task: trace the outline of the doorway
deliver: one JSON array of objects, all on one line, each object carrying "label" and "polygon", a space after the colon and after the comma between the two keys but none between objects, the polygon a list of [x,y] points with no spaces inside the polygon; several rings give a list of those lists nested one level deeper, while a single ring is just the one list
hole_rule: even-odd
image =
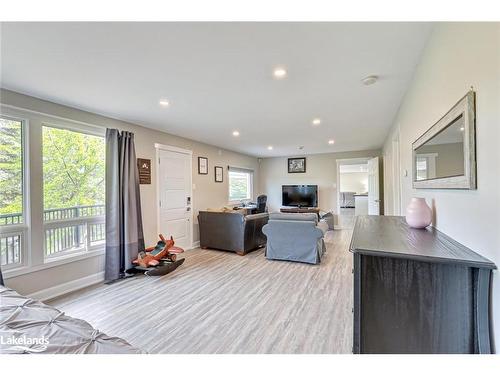
[{"label": "doorway", "polygon": [[157,172],[158,216],[158,232],[167,237],[173,236],[176,245],[185,249],[190,249],[193,245],[192,182],[192,151],[171,146],[157,145]]},{"label": "doorway", "polygon": [[355,221],[355,217],[359,215],[380,215],[380,209],[379,172],[379,157],[374,158],[363,158],[345,159],[337,160],[337,197],[338,227],[341,229],[352,229]]}]

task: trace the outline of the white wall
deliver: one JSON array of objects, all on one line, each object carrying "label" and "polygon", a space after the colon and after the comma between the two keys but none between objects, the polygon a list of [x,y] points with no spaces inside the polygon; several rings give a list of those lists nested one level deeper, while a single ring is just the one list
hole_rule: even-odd
[{"label": "white wall", "polygon": [[[138,158],[152,159],[152,185],[141,185],[141,197],[143,224],[146,244],[153,244],[157,242],[156,195],[156,170],[154,166],[155,152],[154,144],[159,143],[193,150],[193,184],[197,187],[193,192],[194,226],[194,242],[199,240],[197,216],[198,210],[210,207],[220,207],[228,204],[228,190],[227,165],[233,165],[254,170],[254,187],[259,185],[259,166],[257,158],[233,152],[129,123],[53,103],[3,89],[0,92],[0,100],[2,104],[19,107],[90,124],[130,131],[135,134],[136,152]],[[11,278],[6,281],[7,285],[24,294],[28,294],[103,271],[104,267],[103,255]],[[30,163],[31,173],[33,177],[31,181],[31,195],[41,197],[42,177],[40,160],[33,158]],[[197,156],[209,157],[209,175],[199,175],[197,172]],[[224,183],[218,183],[214,182],[214,165],[224,166]],[[30,121],[30,132],[37,136],[40,131],[41,123],[34,121]],[[34,240],[32,244],[32,251],[42,252],[42,241]],[[42,152],[30,148],[30,152]]]},{"label": "white wall", "polygon": [[310,155],[306,155],[306,173],[289,174],[287,167],[287,157],[266,158],[261,161],[260,176],[260,192],[268,195],[268,204],[270,211],[279,211],[281,204],[281,189],[282,185],[291,184],[305,184],[318,185],[319,207],[323,210],[331,210],[336,212],[337,206],[337,159],[344,159],[370,157],[380,156],[380,151],[376,150],[363,151],[332,153]]},{"label": "white wall", "polygon": [[[500,267],[500,96],[500,23],[443,23],[435,26],[415,75],[411,86],[405,97],[394,123],[394,127],[384,146],[384,154],[392,161],[392,138],[399,127],[400,134],[401,176],[404,170],[408,170],[408,177],[402,177],[402,208],[404,209],[412,196],[425,197],[435,210],[435,226],[460,242],[493,261]],[[415,140],[437,121],[462,97],[467,93],[472,85],[476,91],[477,145],[477,165],[478,189],[472,191],[450,190],[416,190],[412,188],[411,177],[412,155],[411,144]],[[495,270],[493,278],[493,322],[496,342],[500,344],[500,274]],[[391,169],[386,167],[386,181],[391,182]],[[389,182],[384,188],[390,197],[393,191]],[[387,200],[389,211],[391,199]]]},{"label": "white wall", "polygon": [[348,172],[342,173],[341,171],[340,176],[340,184],[339,182],[341,192],[347,192],[366,193],[368,190],[368,172]]}]

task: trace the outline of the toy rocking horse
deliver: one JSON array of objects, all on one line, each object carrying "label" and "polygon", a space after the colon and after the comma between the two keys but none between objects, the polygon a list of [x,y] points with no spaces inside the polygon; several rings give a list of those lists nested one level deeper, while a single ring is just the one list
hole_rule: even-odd
[{"label": "toy rocking horse", "polygon": [[160,240],[157,245],[152,247],[146,248],[145,251],[138,254],[138,258],[133,261],[134,264],[146,270],[146,274],[151,276],[156,275],[162,275],[172,271],[184,262],[184,258],[176,262],[177,254],[185,252],[182,248],[174,246],[175,242],[172,236],[167,241],[162,234],[159,234]]}]

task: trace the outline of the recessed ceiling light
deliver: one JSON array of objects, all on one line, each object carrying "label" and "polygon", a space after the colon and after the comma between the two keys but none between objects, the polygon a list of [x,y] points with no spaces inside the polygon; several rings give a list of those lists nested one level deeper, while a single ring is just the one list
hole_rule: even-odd
[{"label": "recessed ceiling light", "polygon": [[232,135],[236,137],[238,137],[240,135],[239,131],[236,131],[236,130],[232,132]]},{"label": "recessed ceiling light", "polygon": [[332,139],[328,141],[328,144],[332,145],[336,142]]},{"label": "recessed ceiling light", "polygon": [[362,83],[367,86],[372,85],[377,82],[377,81],[379,77],[375,75],[371,75],[362,79]]},{"label": "recessed ceiling light", "polygon": [[282,79],[286,77],[287,73],[286,69],[282,67],[278,67],[274,69],[273,74],[276,79]]},{"label": "recessed ceiling light", "polygon": [[271,145],[266,148],[269,150],[273,150],[273,145],[272,147]]},{"label": "recessed ceiling light", "polygon": [[321,124],[321,119],[317,118],[316,118],[312,120],[312,124],[315,126],[317,126]]},{"label": "recessed ceiling light", "polygon": [[170,103],[169,102],[169,101],[165,99],[161,99],[159,102],[160,105],[164,107],[168,107]]},{"label": "recessed ceiling light", "polygon": [[464,127],[460,127],[460,131],[464,131]]}]

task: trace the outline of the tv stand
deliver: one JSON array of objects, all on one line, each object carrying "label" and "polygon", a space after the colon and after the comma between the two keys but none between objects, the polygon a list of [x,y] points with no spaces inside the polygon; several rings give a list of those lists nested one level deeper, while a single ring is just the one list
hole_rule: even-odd
[{"label": "tv stand", "polygon": [[305,207],[282,207],[281,209],[280,207],[280,212],[285,213],[314,213],[318,215],[319,217],[319,213],[320,209],[316,207],[307,208]]}]

